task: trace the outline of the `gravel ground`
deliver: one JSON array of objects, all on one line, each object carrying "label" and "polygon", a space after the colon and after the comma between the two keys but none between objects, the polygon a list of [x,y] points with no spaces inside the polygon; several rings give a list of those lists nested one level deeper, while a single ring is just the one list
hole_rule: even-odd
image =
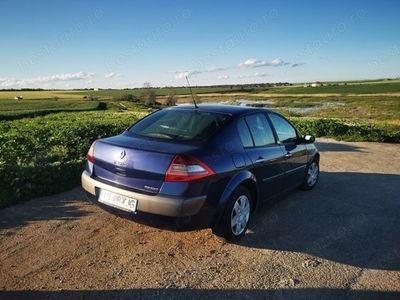
[{"label": "gravel ground", "polygon": [[319,140],[318,146],[321,152],[321,176],[317,187],[309,192],[296,191],[262,206],[255,216],[246,236],[239,245],[230,244],[214,236],[209,229],[178,232],[141,224],[112,215],[87,202],[81,189],[77,188],[61,194],[32,200],[0,211],[0,299],[37,298],[58,299],[147,298],[255,298],[354,299],[400,298],[400,145],[369,143],[348,143],[329,140]]}]

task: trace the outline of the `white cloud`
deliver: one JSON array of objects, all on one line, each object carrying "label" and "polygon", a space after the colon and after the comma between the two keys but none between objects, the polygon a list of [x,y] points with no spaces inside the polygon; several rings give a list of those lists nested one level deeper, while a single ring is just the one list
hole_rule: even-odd
[{"label": "white cloud", "polygon": [[256,72],[254,75],[254,77],[265,77],[270,75],[266,73],[262,73]]},{"label": "white cloud", "polygon": [[268,63],[266,61],[262,60],[258,60],[253,58],[249,58],[243,62],[238,64],[239,67],[246,68],[251,68],[264,66]]},{"label": "white cloud", "polygon": [[194,70],[190,70],[188,71],[178,71],[174,72],[175,74],[175,79],[185,79],[185,77],[189,77],[188,78],[194,75],[200,74],[203,72]]},{"label": "white cloud", "polygon": [[281,66],[286,64],[288,63],[286,63],[281,59],[277,58],[273,60],[270,63],[271,66]]},{"label": "white cloud", "polygon": [[238,64],[238,67],[243,68],[254,68],[268,66],[272,66],[274,67],[288,65],[291,63],[286,62],[281,59],[277,58],[270,61],[254,59],[255,58],[249,58],[243,62]]},{"label": "white cloud", "polygon": [[8,88],[15,87],[15,88],[22,87],[29,87],[36,86],[42,84],[49,84],[57,82],[77,81],[82,80],[86,80],[91,78],[95,75],[93,73],[79,72],[74,73],[70,73],[58,74],[47,76],[41,76],[34,78],[28,79],[24,79],[4,78],[0,79],[0,87],[4,87]]},{"label": "white cloud", "polygon": [[105,78],[111,78],[118,77],[121,75],[115,72],[111,72],[104,75]]},{"label": "white cloud", "polygon": [[204,70],[193,70],[177,71],[173,72],[175,75],[175,79],[185,79],[185,77],[189,77],[188,78],[194,75],[199,75],[199,74],[215,72],[221,72],[229,69],[232,67],[214,67],[214,66]]},{"label": "white cloud", "polygon": [[270,74],[257,72],[253,74],[243,74],[238,76],[238,78],[248,78],[263,77],[270,76],[268,75]]},{"label": "white cloud", "polygon": [[[196,70],[178,71],[174,72],[175,76],[175,79],[183,79],[190,76],[200,74],[212,72],[221,72],[233,69],[249,69],[263,67],[273,67],[290,66],[293,68],[303,65],[303,63],[293,63],[287,62],[279,58],[276,58],[270,61],[257,59],[253,58],[250,58],[236,65],[218,67],[214,66],[204,70]],[[257,72],[257,73],[249,75],[240,75],[239,78],[263,77],[270,76],[266,73]],[[219,79],[225,79],[230,77],[227,75],[221,75],[216,77]]]},{"label": "white cloud", "polygon": [[211,67],[208,69],[207,68],[207,72],[217,72],[224,71],[230,68],[228,67],[213,67],[215,66]]}]

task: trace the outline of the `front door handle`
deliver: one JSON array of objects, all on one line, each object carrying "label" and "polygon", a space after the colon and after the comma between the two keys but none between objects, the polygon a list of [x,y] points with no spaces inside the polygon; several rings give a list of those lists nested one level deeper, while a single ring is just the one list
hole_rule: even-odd
[{"label": "front door handle", "polygon": [[289,152],[287,152],[284,156],[285,159],[291,158],[292,156],[293,155]]},{"label": "front door handle", "polygon": [[268,159],[262,158],[264,157],[259,157],[258,160],[257,158],[255,162],[259,164],[265,163]]}]

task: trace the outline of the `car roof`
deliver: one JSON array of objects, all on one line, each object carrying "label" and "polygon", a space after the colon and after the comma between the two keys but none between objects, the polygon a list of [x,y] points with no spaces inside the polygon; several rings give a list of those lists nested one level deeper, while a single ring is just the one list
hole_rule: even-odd
[{"label": "car roof", "polygon": [[[212,112],[228,114],[234,116],[238,116],[244,114],[246,114],[252,112],[270,112],[272,111],[264,108],[258,108],[242,106],[235,105],[215,104],[199,104],[196,106],[198,106],[197,110],[199,111]],[[194,109],[194,105],[190,104],[183,104],[185,105],[180,105],[169,108],[167,109],[178,110],[192,110]]]}]

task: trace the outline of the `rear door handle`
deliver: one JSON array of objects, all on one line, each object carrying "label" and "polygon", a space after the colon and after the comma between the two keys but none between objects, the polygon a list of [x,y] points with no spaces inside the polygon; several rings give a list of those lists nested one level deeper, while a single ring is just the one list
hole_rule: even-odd
[{"label": "rear door handle", "polygon": [[284,156],[285,159],[291,158],[292,156],[293,155],[289,152],[287,152]]}]

